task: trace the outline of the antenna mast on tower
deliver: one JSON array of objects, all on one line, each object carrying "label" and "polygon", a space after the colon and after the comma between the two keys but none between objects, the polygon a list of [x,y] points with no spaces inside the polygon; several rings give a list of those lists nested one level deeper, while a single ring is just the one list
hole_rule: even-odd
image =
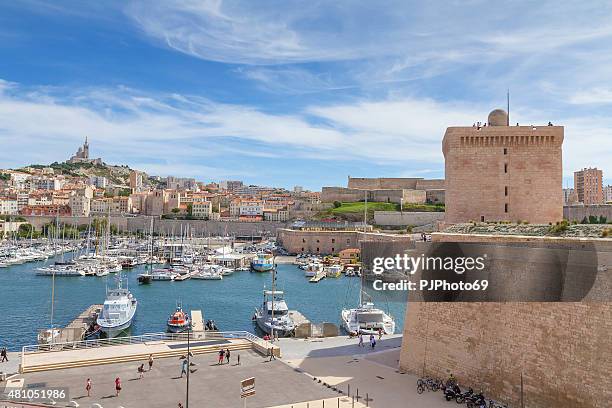
[{"label": "antenna mast on tower", "polygon": [[510,104],[509,87],[507,90],[507,126],[510,126]]}]

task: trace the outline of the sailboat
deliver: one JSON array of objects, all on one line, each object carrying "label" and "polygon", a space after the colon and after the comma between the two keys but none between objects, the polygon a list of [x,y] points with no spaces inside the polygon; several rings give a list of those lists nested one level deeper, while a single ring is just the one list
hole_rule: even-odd
[{"label": "sailboat", "polygon": [[[55,287],[55,272],[53,272],[52,275],[51,308],[50,325],[49,329],[44,329],[39,331],[37,338],[38,344],[52,344],[56,338],[59,338],[61,333],[61,329],[54,327],[53,323],[54,313]],[[53,241],[53,249],[55,254],[57,254],[56,245],[57,234],[59,227],[59,213],[56,217],[55,223],[56,227],[54,232]]]},{"label": "sailboat", "polygon": [[263,302],[261,307],[256,309],[254,314],[253,319],[264,333],[274,336],[283,337],[289,336],[295,331],[295,323],[289,312],[289,310],[284,298],[284,292],[276,289],[276,268],[272,268],[272,290],[268,290],[264,289],[263,294]]},{"label": "sailboat", "polygon": [[362,290],[361,290],[359,307],[350,309],[343,309],[341,312],[341,319],[343,328],[349,333],[354,335],[359,334],[378,334],[381,329],[384,334],[394,334],[395,330],[395,322],[392,316],[386,313],[382,310],[375,307],[373,302],[369,301],[364,301],[364,296],[368,295]]},{"label": "sailboat", "polygon": [[[393,334],[395,331],[395,322],[392,316],[386,313],[382,310],[375,307],[370,297],[363,289],[364,273],[360,280],[360,288],[359,307],[341,310],[341,319],[343,328],[349,333],[354,335],[361,334],[378,334],[381,329],[384,334]],[[367,227],[367,192],[365,198],[364,223],[364,231]],[[369,300],[364,299],[369,297]]]},{"label": "sailboat", "polygon": [[154,222],[154,218],[151,218],[150,229],[149,254],[149,269],[142,274],[139,274],[137,278],[139,283],[144,284],[150,284],[153,279],[151,272],[152,272],[153,256],[153,238]]}]

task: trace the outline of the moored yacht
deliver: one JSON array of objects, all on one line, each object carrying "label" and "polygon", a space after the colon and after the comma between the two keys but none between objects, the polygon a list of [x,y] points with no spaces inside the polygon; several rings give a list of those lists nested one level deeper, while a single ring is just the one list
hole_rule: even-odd
[{"label": "moored yacht", "polygon": [[265,253],[259,253],[256,258],[251,261],[251,267],[254,271],[259,272],[269,272],[274,268],[273,257],[271,254]]},{"label": "moored yacht", "polygon": [[97,319],[97,323],[101,331],[105,333],[109,337],[115,337],[130,326],[136,313],[137,305],[137,300],[127,288],[123,288],[121,277],[119,274],[117,281],[117,287],[113,289],[107,289],[106,298],[101,312]]},{"label": "moored yacht", "polygon": [[276,290],[263,290],[264,297],[262,306],[256,310],[253,318],[261,330],[267,334],[283,337],[290,336],[293,332],[295,328],[295,323],[289,314],[289,310],[284,299],[284,292]]},{"label": "moored yacht", "polygon": [[382,310],[375,307],[372,302],[364,302],[360,300],[360,306],[352,309],[343,309],[341,313],[342,326],[349,334],[378,334],[381,328],[384,334],[394,334],[395,330],[395,322],[393,318]]}]

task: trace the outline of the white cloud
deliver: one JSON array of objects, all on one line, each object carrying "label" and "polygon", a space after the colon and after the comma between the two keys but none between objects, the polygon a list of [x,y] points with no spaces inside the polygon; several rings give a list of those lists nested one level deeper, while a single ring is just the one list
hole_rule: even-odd
[{"label": "white cloud", "polygon": [[612,89],[608,88],[595,88],[593,89],[585,90],[581,90],[576,92],[569,97],[569,102],[573,104],[607,104],[612,103]]},{"label": "white cloud", "polygon": [[[365,168],[373,164],[394,166],[401,169],[443,169],[441,140],[447,126],[469,125],[486,117],[487,108],[465,103],[451,103],[412,97],[403,97],[356,101],[340,104],[317,104],[291,114],[270,114],[249,106],[221,104],[198,97],[174,94],[153,94],[122,87],[112,89],[90,88],[64,92],[59,88],[43,88],[29,89],[13,84],[0,92],[0,160],[4,166],[15,166],[38,162],[64,161],[87,134],[95,142],[96,152],[109,162],[135,165],[154,173],[198,176],[204,173],[218,179],[229,174],[245,174],[245,168],[228,169],[218,164],[210,165],[213,159],[227,155],[244,157],[245,163],[251,158],[294,158],[307,167],[308,160],[339,162],[346,161],[362,161]],[[612,145],[609,141],[612,130],[612,120],[602,117],[560,119],[555,122],[566,125],[566,136],[564,161],[566,172],[586,166],[597,166],[611,175]],[[528,112],[540,116],[542,112]]]}]

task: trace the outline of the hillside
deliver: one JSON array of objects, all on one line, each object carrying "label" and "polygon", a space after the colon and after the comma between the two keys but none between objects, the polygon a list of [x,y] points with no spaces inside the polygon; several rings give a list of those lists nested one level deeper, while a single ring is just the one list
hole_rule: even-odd
[{"label": "hillside", "polygon": [[[120,166],[105,164],[100,165],[91,163],[69,163],[65,162],[61,163],[55,162],[48,165],[38,165],[38,164],[27,166],[31,168],[42,168],[49,167],[54,170],[54,174],[75,177],[91,177],[95,176],[102,177],[106,177],[110,185],[119,186],[129,186],[129,175],[132,169],[126,165]],[[143,172],[143,182],[146,184],[151,184],[154,182]],[[25,167],[22,171],[28,171]]]}]

